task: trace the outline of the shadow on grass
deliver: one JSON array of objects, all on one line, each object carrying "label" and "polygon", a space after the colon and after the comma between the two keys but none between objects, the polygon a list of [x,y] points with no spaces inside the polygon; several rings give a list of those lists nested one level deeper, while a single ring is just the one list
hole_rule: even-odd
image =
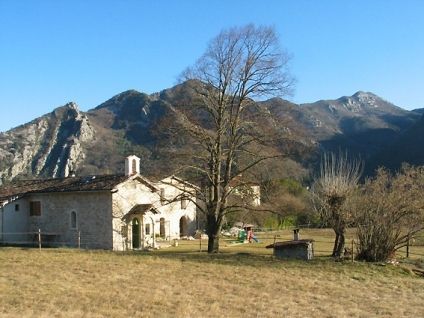
[{"label": "shadow on grass", "polygon": [[[284,260],[278,259],[270,255],[258,254],[254,252],[242,251],[227,251],[224,249],[219,253],[209,254],[205,251],[170,250],[146,251],[131,251],[121,252],[106,250],[93,250],[66,248],[53,248],[43,249],[40,253],[37,248],[19,247],[1,247],[0,251],[4,252],[3,256],[16,251],[24,251],[31,252],[32,258],[35,255],[45,256],[46,254],[61,254],[67,257],[66,254],[79,255],[90,258],[96,255],[101,256],[103,260],[107,261],[112,257],[137,258],[143,263],[143,259],[150,260],[165,260],[203,264],[212,264],[238,267],[245,266],[254,267],[259,270],[268,268],[297,270],[316,271],[323,270],[330,273],[337,273],[349,275],[381,275],[386,276],[413,275],[410,269],[405,269],[400,266],[395,266],[382,263],[370,263],[357,261],[353,262],[345,260],[336,262],[331,256],[316,256],[311,260],[307,261],[301,260]],[[423,260],[411,262],[409,265],[414,265],[418,268],[422,268],[423,264]]]},{"label": "shadow on grass", "polygon": [[271,255],[264,255],[246,252],[226,252],[226,251],[210,254],[205,251],[199,252],[175,251],[155,251],[147,252],[143,251],[137,252],[125,252],[124,255],[132,255],[142,257],[151,257],[161,259],[179,260],[183,262],[211,263],[234,266],[256,266],[279,267],[289,266],[308,267],[321,264],[322,265],[328,263],[334,263],[333,259],[329,257],[319,256],[309,261],[299,260],[284,260],[278,259]]},{"label": "shadow on grass", "polygon": [[133,255],[136,257],[150,257],[156,259],[161,259],[178,260],[182,262],[187,262],[225,265],[237,267],[244,266],[249,266],[261,269],[269,268],[282,269],[291,269],[319,271],[322,270],[334,273],[341,273],[347,275],[364,275],[372,277],[374,275],[380,275],[392,277],[398,276],[411,275],[399,266],[395,266],[378,263],[373,263],[357,261],[353,262],[349,260],[336,261],[330,256],[316,256],[311,260],[308,261],[295,259],[289,260],[284,260],[278,259],[271,255],[256,254],[247,252],[228,252],[224,251],[219,253],[209,254],[205,251],[201,252],[192,252],[171,250],[169,251],[156,251],[146,252],[144,251],[128,253],[128,255]]}]

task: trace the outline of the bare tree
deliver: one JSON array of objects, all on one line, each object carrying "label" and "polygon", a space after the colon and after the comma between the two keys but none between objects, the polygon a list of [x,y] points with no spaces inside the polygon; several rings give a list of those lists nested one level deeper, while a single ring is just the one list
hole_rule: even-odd
[{"label": "bare tree", "polygon": [[350,204],[351,199],[357,190],[363,166],[361,161],[357,160],[349,160],[347,153],[343,154],[325,153],[321,162],[320,173],[312,188],[312,197],[315,207],[324,223],[329,225],[334,231],[336,235],[332,255],[334,257],[339,257],[343,256],[345,241],[345,232],[347,227],[352,224],[354,220]]},{"label": "bare tree", "polygon": [[368,261],[384,261],[391,257],[396,250],[405,246],[409,240],[413,239],[413,236],[424,229],[424,201],[423,197],[424,189],[424,167],[418,167],[404,166],[399,172],[393,175],[384,169],[379,169],[375,178],[367,180],[362,190],[356,198],[354,208],[357,225],[358,249],[358,253],[357,258]]},{"label": "bare tree", "polygon": [[198,194],[199,201],[198,208],[206,215],[206,230],[209,237],[208,253],[219,251],[219,236],[225,215],[251,207],[251,196],[246,200],[230,200],[231,196],[238,192],[246,190],[246,182],[243,178],[250,169],[262,161],[275,155],[266,146],[266,142],[258,132],[257,120],[261,113],[252,98],[274,95],[282,96],[289,92],[293,82],[287,70],[288,56],[280,47],[276,32],[270,27],[248,25],[243,27],[236,27],[223,31],[209,43],[206,51],[194,65],[183,73],[184,80],[191,80],[193,92],[197,101],[190,108],[197,108],[196,121],[189,115],[180,113],[179,122],[190,134],[193,145],[196,149],[192,166],[185,166],[196,172],[202,182],[202,190]]}]

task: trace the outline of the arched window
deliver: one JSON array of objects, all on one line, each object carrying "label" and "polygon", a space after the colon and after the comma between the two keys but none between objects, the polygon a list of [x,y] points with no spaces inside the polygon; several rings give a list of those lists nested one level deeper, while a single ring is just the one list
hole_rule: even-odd
[{"label": "arched window", "polygon": [[180,219],[179,225],[180,233],[180,237],[187,236],[188,234],[188,225],[187,218],[186,216],[182,216]]},{"label": "arched window", "polygon": [[132,162],[132,174],[136,174],[137,172],[137,163],[136,159],[133,159]]},{"label": "arched window", "polygon": [[186,209],[188,204],[188,198],[186,196],[182,196],[181,201],[181,209]]},{"label": "arched window", "polygon": [[150,228],[150,224],[148,223],[146,223],[145,226],[145,235],[150,235],[151,233],[149,232],[151,232]]},{"label": "arched window", "polygon": [[166,189],[162,188],[160,190],[160,201],[163,206],[166,202],[165,194],[165,190]]},{"label": "arched window", "polygon": [[160,237],[165,238],[165,218],[160,218]]},{"label": "arched window", "polygon": [[77,229],[77,215],[76,211],[71,211],[70,218],[70,223],[71,229]]}]

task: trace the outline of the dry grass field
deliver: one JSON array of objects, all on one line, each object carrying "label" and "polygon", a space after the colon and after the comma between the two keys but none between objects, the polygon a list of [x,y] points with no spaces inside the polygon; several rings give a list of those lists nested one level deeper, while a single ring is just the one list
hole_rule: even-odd
[{"label": "dry grass field", "polygon": [[[413,275],[405,268],[398,266],[353,262],[335,262],[326,256],[320,256],[309,262],[275,260],[264,246],[273,239],[272,233],[264,233],[260,244],[235,245],[224,241],[221,254],[213,255],[198,251],[199,242],[183,242],[176,248],[169,248],[151,252],[120,253],[104,251],[92,251],[65,249],[42,249],[0,248],[0,317],[7,317],[424,317],[424,279]],[[328,254],[330,243],[325,243],[327,235],[331,241],[331,232],[323,230],[317,231],[307,231],[303,237],[319,237],[322,243],[317,244],[318,255]],[[280,239],[291,236],[288,232],[280,234]],[[415,258],[414,262],[422,265],[422,259]]]}]

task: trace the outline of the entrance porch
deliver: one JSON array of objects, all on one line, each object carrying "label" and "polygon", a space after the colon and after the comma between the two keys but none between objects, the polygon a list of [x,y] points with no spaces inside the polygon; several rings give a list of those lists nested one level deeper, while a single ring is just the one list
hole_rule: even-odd
[{"label": "entrance porch", "polygon": [[123,221],[126,223],[128,231],[129,248],[135,250],[155,248],[157,247],[156,239],[155,226],[155,215],[160,213],[150,204],[137,204],[123,217]]}]

